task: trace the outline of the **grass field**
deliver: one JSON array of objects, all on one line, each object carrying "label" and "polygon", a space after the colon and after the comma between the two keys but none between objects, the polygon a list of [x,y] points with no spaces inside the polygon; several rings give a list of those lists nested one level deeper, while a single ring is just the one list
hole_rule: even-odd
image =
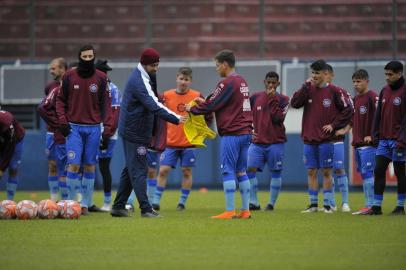
[{"label": "grass field", "polygon": [[[161,209],[162,219],[141,219],[137,211],[129,218],[112,218],[108,213],[94,213],[76,220],[33,220],[29,221],[9,220],[0,220],[0,270],[23,269],[87,269],[251,269],[406,269],[406,216],[388,216],[397,201],[394,193],[385,194],[383,216],[355,216],[340,212],[328,215],[323,213],[305,214],[300,213],[307,203],[307,195],[303,193],[282,192],[276,210],[272,212],[256,211],[251,220],[210,220],[209,216],[220,213],[223,209],[224,201],[222,191],[209,191],[208,193],[192,192],[185,212],[175,211],[178,197],[178,191],[166,191],[162,200]],[[24,199],[32,199],[37,202],[47,196],[46,192],[32,193],[17,192],[16,201]],[[354,193],[349,196],[353,210],[362,206],[363,198],[362,193]],[[102,201],[102,193],[97,193],[94,200],[100,205]],[[260,194],[262,205],[266,205],[267,193]],[[238,193],[236,203],[237,207],[240,203]]]}]

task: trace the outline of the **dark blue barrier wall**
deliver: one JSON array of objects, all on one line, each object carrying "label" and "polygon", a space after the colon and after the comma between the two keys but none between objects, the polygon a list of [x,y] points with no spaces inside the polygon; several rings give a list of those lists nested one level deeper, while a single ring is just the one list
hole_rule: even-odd
[{"label": "dark blue barrier wall", "polygon": [[[47,161],[44,153],[45,143],[45,130],[42,126],[41,131],[27,131],[24,144],[24,152],[22,162],[20,169],[19,186],[18,188],[22,190],[47,190]],[[194,170],[194,187],[221,187],[221,176],[219,168],[219,137],[215,140],[211,141],[207,141],[207,148],[201,149],[197,149],[197,164]],[[283,174],[283,184],[284,188],[296,188],[305,189],[307,182],[306,172],[302,161],[303,147],[299,134],[290,134],[288,137],[288,142],[285,147],[285,164]],[[113,179],[113,186],[116,187],[119,180],[120,173],[124,165],[123,151],[120,139],[115,149],[115,153],[111,164]],[[168,183],[170,187],[179,187],[182,177],[181,172],[179,168],[171,172]],[[261,187],[267,187],[269,183],[269,173],[266,171],[258,175]],[[97,186],[101,188],[101,179],[98,173],[97,182]],[[5,182],[3,176],[3,180],[0,184],[1,190],[4,190]]]}]

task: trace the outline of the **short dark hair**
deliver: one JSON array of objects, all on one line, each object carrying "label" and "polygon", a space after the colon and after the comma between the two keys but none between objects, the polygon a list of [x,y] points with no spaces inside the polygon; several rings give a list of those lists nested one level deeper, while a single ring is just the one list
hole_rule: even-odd
[{"label": "short dark hair", "polygon": [[279,74],[277,72],[271,71],[267,73],[265,77],[265,79],[270,78],[276,78],[279,82]]},{"label": "short dark hair", "polygon": [[233,51],[226,49],[217,53],[214,58],[216,60],[220,63],[222,63],[226,62],[231,68],[235,67],[235,56]]},{"label": "short dark hair", "polygon": [[93,50],[94,53],[94,48],[91,44],[87,44],[83,46],[79,49],[79,53],[78,54],[80,58],[81,52],[89,50]]},{"label": "short dark hair", "polygon": [[356,71],[355,71],[352,76],[352,79],[356,79],[367,80],[369,79],[369,75],[367,71],[364,69],[360,69]]},{"label": "short dark hair", "polygon": [[390,70],[396,73],[401,72],[403,72],[403,64],[399,61],[393,60],[395,61],[391,61],[385,65],[384,69],[386,70]]},{"label": "short dark hair", "polygon": [[329,73],[334,73],[334,69],[333,68],[330,64],[326,63],[325,65],[326,69],[326,71],[331,72]]},{"label": "short dark hair", "polygon": [[191,78],[192,78],[192,69],[189,67],[182,67],[178,69],[178,71],[177,75],[182,75],[187,76]]},{"label": "short dark hair", "polygon": [[310,65],[310,68],[315,71],[326,71],[327,69],[327,64],[324,59],[320,59],[318,60],[317,60]]}]

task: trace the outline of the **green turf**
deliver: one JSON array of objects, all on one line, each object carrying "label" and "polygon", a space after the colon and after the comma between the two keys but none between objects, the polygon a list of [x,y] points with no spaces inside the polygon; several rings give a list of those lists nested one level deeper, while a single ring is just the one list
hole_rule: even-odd
[{"label": "green turf", "polygon": [[[406,269],[406,216],[387,216],[396,203],[396,195],[392,193],[385,194],[384,209],[384,216],[354,216],[340,212],[329,215],[323,213],[301,214],[300,212],[307,203],[307,195],[303,193],[282,192],[276,210],[272,212],[254,211],[252,220],[211,220],[208,216],[220,213],[223,209],[224,201],[223,194],[218,191],[209,191],[208,193],[192,192],[185,212],[178,212],[175,209],[179,192],[166,191],[160,206],[163,219],[141,219],[138,211],[129,218],[113,218],[107,213],[95,213],[77,220],[34,220],[30,221],[8,220],[0,220],[0,269],[73,269],[192,269],[344,269]],[[31,199],[38,201],[48,195],[44,192],[36,193],[17,192],[16,200]],[[362,206],[363,196],[360,192],[350,195],[351,205],[355,209]],[[263,206],[266,204],[267,194],[263,191],[260,195]],[[95,200],[101,205],[102,194],[97,192]],[[238,193],[236,201],[237,207],[240,201]]]}]

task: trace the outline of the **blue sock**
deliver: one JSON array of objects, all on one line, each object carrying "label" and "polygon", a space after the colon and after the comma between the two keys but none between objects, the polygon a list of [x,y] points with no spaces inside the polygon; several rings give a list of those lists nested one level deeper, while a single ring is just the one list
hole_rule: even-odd
[{"label": "blue sock", "polygon": [[11,177],[9,176],[6,186],[7,192],[7,199],[9,200],[13,200],[16,192],[17,186],[17,177]]},{"label": "blue sock", "polygon": [[242,205],[241,210],[249,210],[250,196],[250,182],[247,175],[245,174],[246,175],[238,176],[237,179],[239,184],[239,188],[242,200]]},{"label": "blue sock", "polygon": [[367,172],[369,173],[362,174],[363,182],[363,186],[365,195],[366,203],[366,207],[370,207],[373,205],[374,201],[374,179],[373,172]]},{"label": "blue sock", "polygon": [[270,205],[275,206],[279,193],[281,189],[281,181],[282,181],[281,177],[281,173],[280,171],[278,172],[272,172],[271,176],[272,178],[270,184],[270,197],[269,204],[272,204]]},{"label": "blue sock", "polygon": [[335,192],[335,180],[333,177],[332,182],[332,194],[330,204],[331,207],[336,207]]},{"label": "blue sock", "polygon": [[324,206],[332,206],[330,205],[332,194],[332,190],[330,189],[326,189],[323,191],[324,201]]},{"label": "blue sock", "polygon": [[234,196],[236,189],[236,181],[235,183],[234,175],[229,175],[225,174],[227,175],[223,175],[223,188],[225,195],[226,211],[230,211],[235,210],[235,200]]},{"label": "blue sock", "polygon": [[147,194],[149,202],[152,203],[156,188],[157,184],[157,179],[147,179]]},{"label": "blue sock", "polygon": [[257,193],[258,191],[258,181],[256,177],[256,173],[248,172],[250,173],[247,173],[250,183],[250,203],[255,205],[258,206],[259,204]]},{"label": "blue sock", "polygon": [[85,207],[89,207],[93,205],[94,181],[95,183],[95,172],[84,172],[83,175],[82,184],[82,188],[84,188],[83,195],[83,197],[81,205]]},{"label": "blue sock", "polygon": [[343,175],[337,175],[337,182],[339,186],[339,189],[342,194],[342,204],[344,204],[344,203],[348,204],[349,201],[348,198],[349,193],[348,195],[349,190],[348,185],[348,179],[346,174],[341,174]]},{"label": "blue sock", "polygon": [[383,195],[380,195],[374,194],[374,201],[373,205],[376,206],[377,206],[381,207],[383,199]]},{"label": "blue sock", "polygon": [[66,183],[66,179],[65,181],[61,181],[61,179],[58,183],[60,192],[61,194],[61,199],[63,200],[67,200],[68,198],[68,188]]},{"label": "blue sock", "polygon": [[310,200],[310,204],[318,204],[318,190],[316,190],[308,189],[308,192]]},{"label": "blue sock", "polygon": [[68,190],[68,199],[71,200],[77,200],[77,195],[80,191],[80,182],[78,177],[78,173],[68,171],[67,174],[66,182]]},{"label": "blue sock", "polygon": [[59,194],[59,189],[58,176],[49,176],[48,174],[48,183],[51,196],[51,198],[52,198],[56,199],[58,192]]},{"label": "blue sock", "polygon": [[191,190],[189,189],[181,189],[181,195],[179,200],[179,204],[181,204],[185,205]]},{"label": "blue sock", "polygon": [[104,192],[104,204],[109,205],[110,205],[112,199],[111,192]]},{"label": "blue sock", "polygon": [[127,201],[127,204],[133,205],[134,203],[135,197],[135,193],[133,189]]},{"label": "blue sock", "polygon": [[165,189],[165,187],[157,186],[156,187],[156,188],[153,200],[153,204],[160,205],[160,201],[163,193]]},{"label": "blue sock", "polygon": [[397,206],[402,207],[404,207],[406,198],[406,193],[398,193],[397,196],[398,197],[397,200]]}]

